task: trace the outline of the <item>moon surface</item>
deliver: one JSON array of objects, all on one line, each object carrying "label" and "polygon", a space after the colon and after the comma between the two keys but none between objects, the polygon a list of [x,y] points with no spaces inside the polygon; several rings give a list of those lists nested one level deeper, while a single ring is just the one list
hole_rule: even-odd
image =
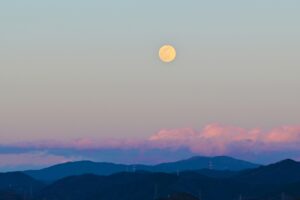
[{"label": "moon surface", "polygon": [[159,57],[162,62],[169,63],[175,60],[176,58],[176,49],[171,45],[165,45],[161,47],[159,51]]}]

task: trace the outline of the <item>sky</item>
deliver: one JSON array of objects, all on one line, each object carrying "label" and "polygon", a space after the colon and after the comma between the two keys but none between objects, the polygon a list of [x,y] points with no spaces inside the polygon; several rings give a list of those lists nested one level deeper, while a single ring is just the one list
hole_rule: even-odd
[{"label": "sky", "polygon": [[[31,0],[0,1],[0,161],[0,169],[14,168],[20,166],[45,165],[77,159],[105,160],[123,162],[119,152],[128,152],[127,162],[156,162],[172,159],[177,159],[196,154],[207,155],[227,154],[264,163],[288,157],[300,160],[300,148],[297,147],[300,142],[300,74],[300,34],[299,17],[300,2],[295,0],[254,0],[250,1],[230,0],[189,0],[185,1],[177,0],[128,0],[124,1],[110,0],[88,0],[84,1],[58,0],[47,1]],[[162,63],[158,58],[158,49],[165,44],[172,44],[177,50],[177,59],[170,64]],[[263,156],[259,158],[251,153],[254,147],[259,147],[256,153]],[[207,134],[207,127],[214,128],[215,134]],[[166,153],[158,157],[157,149]],[[147,152],[153,156],[147,156],[136,152]],[[169,156],[174,150],[178,156]],[[15,158],[25,158],[17,163]],[[44,160],[48,155],[50,163]]]}]

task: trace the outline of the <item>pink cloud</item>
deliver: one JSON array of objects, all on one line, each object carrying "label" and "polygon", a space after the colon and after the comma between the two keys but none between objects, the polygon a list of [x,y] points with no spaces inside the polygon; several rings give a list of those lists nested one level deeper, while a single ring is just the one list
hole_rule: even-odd
[{"label": "pink cloud", "polygon": [[202,130],[198,131],[189,128],[181,129],[162,130],[150,137],[148,141],[155,147],[166,148],[175,148],[184,146],[190,148],[193,152],[205,155],[214,155],[229,154],[237,150],[242,152],[253,151],[259,152],[262,151],[267,151],[286,150],[290,149],[295,150],[300,150],[300,126],[283,126],[267,131],[258,128],[248,129],[232,126],[226,126],[215,123],[205,126]]},{"label": "pink cloud", "polygon": [[280,143],[293,143],[296,141],[300,141],[300,126],[284,126],[273,129],[272,131],[267,134],[265,139],[267,142]]},{"label": "pink cloud", "polygon": [[116,149],[139,149],[139,150],[155,148],[165,148],[176,149],[184,147],[189,149],[194,153],[198,153],[204,155],[229,155],[238,153],[257,152],[255,153],[294,150],[300,150],[300,126],[283,126],[274,128],[270,130],[265,130],[258,128],[247,129],[235,126],[228,126],[215,123],[207,125],[200,130],[196,130],[191,128],[171,129],[163,129],[145,139],[104,139],[82,138],[76,139],[72,141],[53,141],[25,142],[12,145],[14,146],[26,148],[27,147],[39,149],[57,149],[62,148],[83,150]]}]

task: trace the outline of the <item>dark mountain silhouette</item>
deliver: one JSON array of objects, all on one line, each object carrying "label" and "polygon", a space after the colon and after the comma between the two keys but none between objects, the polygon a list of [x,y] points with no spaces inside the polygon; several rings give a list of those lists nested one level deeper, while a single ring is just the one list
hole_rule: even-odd
[{"label": "dark mountain silhouette", "polygon": [[204,176],[196,172],[182,172],[179,176],[174,174],[142,172],[130,173],[120,173],[109,176],[86,175],[69,177],[58,181],[52,184],[41,191],[39,198],[41,199],[45,198],[49,200],[65,200],[69,199],[74,200],[86,199],[93,200],[99,199],[106,200],[137,200],[141,199],[146,200],[150,200],[157,199],[162,200],[170,198],[175,200],[178,196],[173,194],[186,194],[186,199],[195,199],[199,198],[209,200],[221,199],[226,200],[232,200],[241,198],[246,199],[280,199],[283,192],[285,192],[286,196],[299,197],[299,184],[287,185],[283,184],[274,186],[273,184],[260,184],[242,183],[238,180],[230,178],[213,178]]},{"label": "dark mountain silhouette", "polygon": [[[299,190],[300,186],[300,168],[298,168],[299,163],[291,160],[286,160],[271,165],[254,169],[237,172],[210,170],[185,171],[178,173],[163,173],[140,171],[133,173],[119,173],[108,176],[86,175],[69,177],[58,181],[45,188],[40,194],[40,198],[46,198],[49,200],[55,199],[64,200],[69,199],[73,200],[86,199],[94,200],[98,199],[107,200],[115,200],[119,199],[126,200],[149,200],[158,199],[160,200],[181,198],[177,194],[184,194],[184,198],[193,200],[198,198],[210,200],[221,199],[225,200],[244,199],[272,199],[277,200],[281,199],[283,194],[288,199],[299,198],[300,194]],[[211,176],[202,175],[206,173]],[[278,180],[282,181],[276,182]]]},{"label": "dark mountain silhouette", "polygon": [[[121,200],[154,200],[178,200],[194,200],[198,199],[209,200],[221,199],[226,200],[251,199],[261,200],[268,199],[273,200],[286,199],[300,199],[300,170],[299,163],[292,160],[286,160],[266,166],[242,171],[222,171],[205,169],[166,173],[149,171],[123,172],[105,176],[101,176],[93,174],[87,174],[67,177],[44,186],[39,182],[30,177],[19,172],[13,173],[0,174],[0,200],[18,199],[33,200],[41,200],[45,199],[50,200]],[[32,194],[28,185],[32,185],[33,191]]]},{"label": "dark mountain silhouette", "polygon": [[200,199],[193,196],[189,194],[184,193],[180,193],[178,194],[174,194],[164,198],[160,198],[159,200],[200,200]]},{"label": "dark mountain silhouette", "polygon": [[235,171],[254,168],[258,167],[259,165],[244,161],[235,159],[230,157],[221,156],[217,157],[199,157],[201,156],[175,162],[165,163],[152,166],[142,165],[127,165],[108,163],[94,162],[86,161],[72,162],[56,165],[45,169],[37,170],[25,171],[26,174],[36,179],[45,181],[49,182],[57,180],[66,177],[76,175],[82,175],[88,173],[98,175],[109,175],[120,172],[132,172],[137,170],[141,170],[155,172],[161,172],[172,173],[180,171],[195,170],[210,168],[217,170],[228,170]]},{"label": "dark mountain silhouette", "polygon": [[210,200],[219,199],[229,200],[242,198],[247,199],[280,199],[283,192],[287,196],[296,197],[300,197],[299,192],[299,184],[295,183],[290,185],[277,185],[275,188],[273,184],[253,184],[243,183],[230,179],[218,179],[206,177],[194,172],[184,172],[180,175],[159,173],[145,173],[138,172],[134,173],[121,173],[105,177],[93,175],[87,175],[65,178],[51,185],[43,190],[39,197],[51,200],[57,199],[61,200],[65,200],[69,199],[73,200],[86,199],[92,200],[96,199],[109,200],[137,200],[141,199],[145,200],[160,199],[165,199],[169,197],[176,198],[173,194],[182,193],[189,194],[189,199],[200,196],[204,199]]},{"label": "dark mountain silhouette", "polygon": [[13,172],[9,173],[0,173],[0,200],[18,199],[22,198],[23,199],[27,199],[34,195],[44,187],[44,184],[36,180],[35,180],[29,176],[20,172]]},{"label": "dark mountain silhouette", "polygon": [[288,195],[296,197],[299,197],[298,199],[300,200],[300,185],[300,181],[293,183],[285,185],[285,186],[281,188],[282,193]]},{"label": "dark mountain silhouette", "polygon": [[247,170],[234,177],[240,181],[255,184],[278,184],[276,185],[292,183],[299,181],[300,181],[300,163],[289,159],[288,159],[277,163],[266,166],[262,166],[258,168],[254,169]]},{"label": "dark mountain silhouette", "polygon": [[222,170],[214,170],[206,169],[203,169],[195,171],[196,172],[203,175],[214,178],[228,178],[239,175],[240,173],[240,171],[236,171]]},{"label": "dark mountain silhouette", "polygon": [[65,200],[69,199],[76,200],[86,199],[93,200],[99,199],[106,200],[116,200],[120,199],[125,200],[137,200],[141,199],[146,200],[150,200],[162,198],[177,193],[185,193],[193,195],[199,194],[201,187],[205,192],[206,199],[214,199],[227,197],[228,199],[234,196],[234,191],[239,187],[239,183],[235,184],[230,181],[213,179],[199,174],[195,172],[183,172],[178,176],[174,174],[139,172],[134,173],[121,173],[108,176],[86,175],[69,177],[58,181],[47,187],[42,191],[40,197],[41,199],[46,198],[49,200],[59,199],[60,200]]},{"label": "dark mountain silhouette", "polygon": [[88,199],[92,200],[95,199],[116,199],[128,200],[141,199],[148,200],[153,199],[154,191],[154,185],[159,182],[159,186],[164,188],[177,178],[172,175],[168,174],[157,174],[150,176],[152,174],[144,173],[138,173],[134,174],[128,173],[120,173],[122,174],[117,174],[107,177],[92,175],[86,175],[70,177],[60,180],[51,185],[43,190],[40,197],[50,199],[73,199],[71,200]]},{"label": "dark mountain silhouette", "polygon": [[0,173],[0,188],[1,190],[6,189],[12,189],[12,188],[32,190],[39,190],[43,185],[42,183],[38,181],[23,173],[19,172],[12,172],[8,173]]},{"label": "dark mountain silhouette", "polygon": [[20,195],[16,194],[16,192],[9,190],[0,190],[0,200],[22,200],[26,199],[26,196],[24,199],[24,195],[23,197]]}]

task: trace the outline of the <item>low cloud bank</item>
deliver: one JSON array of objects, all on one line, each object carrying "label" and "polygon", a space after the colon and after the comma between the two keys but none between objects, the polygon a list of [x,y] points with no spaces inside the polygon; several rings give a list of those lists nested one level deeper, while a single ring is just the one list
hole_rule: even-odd
[{"label": "low cloud bank", "polygon": [[200,130],[196,130],[191,128],[173,129],[163,129],[144,139],[106,139],[82,138],[71,141],[37,141],[17,143],[8,145],[0,145],[0,169],[7,169],[32,167],[47,166],[68,161],[81,160],[87,160],[130,163],[146,163],[150,164],[186,158],[195,155],[211,156],[226,155],[260,163],[267,163],[276,161],[287,158],[300,159],[300,126],[291,126],[291,125],[276,127],[269,130],[264,130],[259,128],[247,129],[239,127],[223,125],[215,123],[205,126]]},{"label": "low cloud bank", "polygon": [[294,150],[300,150],[300,126],[283,126],[274,128],[266,131],[258,128],[250,129],[248,130],[240,127],[230,126],[226,126],[218,124],[209,124],[199,131],[190,128],[178,129],[162,130],[150,137],[149,141],[151,145],[161,148],[174,148],[182,146],[186,146],[193,152],[205,155],[225,155],[235,154],[238,152],[250,153],[257,152],[257,153],[264,152],[272,152]]}]

